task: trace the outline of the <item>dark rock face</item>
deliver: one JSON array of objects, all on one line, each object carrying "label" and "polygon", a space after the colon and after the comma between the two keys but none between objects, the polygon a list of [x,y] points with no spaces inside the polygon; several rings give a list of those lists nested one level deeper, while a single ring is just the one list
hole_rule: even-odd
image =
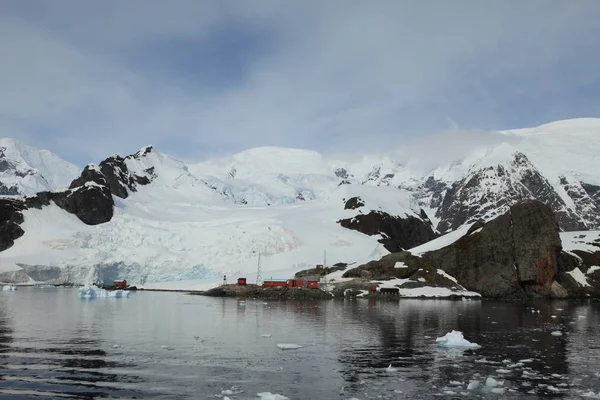
[{"label": "dark rock face", "polygon": [[359,197],[353,197],[348,200],[347,200],[345,204],[344,209],[357,209],[365,205],[364,201]]},{"label": "dark rock face", "polygon": [[352,218],[336,221],[342,226],[349,229],[355,230],[368,235],[375,235],[382,234],[384,238],[378,241],[383,244],[387,250],[393,253],[414,247],[427,242],[437,237],[436,233],[432,229],[431,224],[413,216],[408,216],[403,218],[378,211],[372,211],[368,214],[360,214]]},{"label": "dark rock face", "polygon": [[95,225],[107,222],[112,219],[114,202],[109,189],[105,186],[84,186],[76,190],[66,193],[59,193],[55,194],[54,200],[58,206],[70,213],[74,214],[83,222],[89,225]]},{"label": "dark rock face", "polygon": [[560,184],[568,195],[573,201],[576,213],[585,221],[585,229],[591,229],[600,226],[600,187],[580,183],[579,181],[569,181],[566,177],[560,176]]},{"label": "dark rock face", "polygon": [[[405,289],[410,289],[427,286],[432,287],[443,287],[459,291],[464,290],[464,288],[438,272],[434,266],[423,259],[406,252],[387,254],[379,260],[372,261],[344,273],[343,278],[357,278],[370,281],[383,281],[397,278],[400,279],[410,279],[411,281],[405,282],[399,287]],[[401,268],[396,267],[397,263],[403,263]]]},{"label": "dark rock face", "polygon": [[19,195],[20,193],[17,187],[15,186],[11,186],[9,187],[4,184],[5,183],[0,182],[0,195],[9,195],[13,196],[15,195]]},{"label": "dark rock face", "polygon": [[19,226],[23,221],[23,216],[22,212],[26,207],[23,201],[19,200],[5,199],[0,199],[0,251],[3,251],[9,248],[13,245],[15,240],[22,236],[24,233],[23,229]]},{"label": "dark rock face", "polygon": [[153,152],[153,148],[149,146],[135,154],[125,158],[118,156],[113,156],[106,159],[99,164],[100,170],[105,177],[111,193],[120,198],[127,198],[129,194],[128,190],[133,192],[137,192],[137,185],[146,185],[150,184],[152,180],[157,178],[153,167],[144,170],[145,175],[132,174],[129,170],[126,163],[126,159],[139,159]]},{"label": "dark rock face", "polygon": [[502,298],[520,298],[542,296],[550,296],[561,287],[555,281],[558,270],[558,259],[562,246],[560,239],[558,224],[550,207],[538,201],[528,201],[510,207],[508,212],[484,225],[479,231],[464,236],[452,244],[441,249],[423,254],[425,260],[455,277],[465,288],[481,293],[483,297]]},{"label": "dark rock face", "polygon": [[349,179],[350,176],[345,168],[337,168],[334,173],[337,177],[342,179],[345,180]]},{"label": "dark rock face", "polygon": [[[425,261],[407,252],[397,252],[385,256],[378,260],[371,261],[367,263],[347,271],[343,274],[342,278],[360,278],[370,280],[387,280],[396,278],[405,279],[409,277],[419,269],[430,266]],[[408,268],[395,268],[396,263],[404,263]]]},{"label": "dark rock face", "polygon": [[581,185],[582,187],[585,191],[590,197],[595,204],[596,206],[600,208],[600,186],[584,183],[582,181]]},{"label": "dark rock face", "polygon": [[134,190],[134,183],[128,172],[128,169],[123,158],[119,156],[114,156],[106,159],[99,164],[99,167],[101,171],[106,178],[110,191],[116,196],[122,198],[127,198],[129,194],[127,190],[128,186],[132,190]]}]

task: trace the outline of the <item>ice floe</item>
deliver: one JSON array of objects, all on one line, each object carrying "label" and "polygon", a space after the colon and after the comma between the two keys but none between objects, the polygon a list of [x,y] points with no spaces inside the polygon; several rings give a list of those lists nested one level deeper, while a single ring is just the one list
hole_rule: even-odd
[{"label": "ice floe", "polygon": [[303,346],[302,345],[287,343],[280,343],[282,344],[277,344],[277,347],[283,350],[290,350],[303,348]]},{"label": "ice floe", "polygon": [[476,343],[472,343],[465,339],[462,332],[453,330],[442,337],[438,337],[436,340],[437,343],[443,346],[448,347],[473,348],[480,348],[481,346]]}]

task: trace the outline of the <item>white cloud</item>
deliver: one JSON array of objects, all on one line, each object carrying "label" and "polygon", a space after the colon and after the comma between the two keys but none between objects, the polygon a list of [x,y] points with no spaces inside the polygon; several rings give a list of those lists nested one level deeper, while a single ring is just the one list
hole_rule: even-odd
[{"label": "white cloud", "polygon": [[[543,1],[482,3],[474,1],[405,3],[396,1],[218,2],[180,0],[172,3],[130,0],[95,3],[62,1],[37,14],[23,5],[8,7],[0,18],[0,51],[4,58],[0,66],[0,125],[7,136],[53,135],[44,139],[57,154],[83,162],[97,160],[115,152],[127,153],[149,142],[185,159],[203,156],[212,151],[235,150],[269,144],[315,148],[322,151],[371,151],[399,147],[419,134],[449,126],[448,119],[458,118],[459,124],[503,120],[510,111],[502,109],[494,116],[495,101],[520,91],[531,97],[532,93],[558,93],[570,85],[598,83],[595,73],[600,51],[591,52],[599,7],[595,2],[560,3]],[[206,91],[200,86],[181,87],[175,71],[151,76],[134,56],[140,48],[151,49],[157,39],[208,38],[217,30],[237,24],[267,31],[272,41],[270,50],[249,60],[242,80],[219,91]],[[567,56],[576,58],[581,67],[573,66],[570,76],[559,76]],[[225,54],[236,48],[222,48]],[[179,51],[193,51],[188,46]]]}]

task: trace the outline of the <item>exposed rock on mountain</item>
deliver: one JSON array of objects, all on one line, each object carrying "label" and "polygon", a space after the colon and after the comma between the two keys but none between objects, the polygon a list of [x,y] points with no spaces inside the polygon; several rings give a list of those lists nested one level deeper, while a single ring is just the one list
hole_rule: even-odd
[{"label": "exposed rock on mountain", "polygon": [[22,201],[9,199],[0,199],[0,251],[3,251],[12,246],[15,240],[22,236],[25,233],[19,225],[23,222],[23,216],[22,212],[26,207]]},{"label": "exposed rock on mountain", "polygon": [[[428,219],[422,219],[412,216],[393,216],[381,211],[372,211],[367,214],[359,214],[352,218],[342,219],[337,222],[341,225],[346,228],[358,231],[371,236],[380,234],[384,237],[378,241],[383,244],[387,250],[393,253],[417,246],[437,237]],[[358,197],[347,199],[344,208],[353,210],[358,209],[364,206],[364,202]]]},{"label": "exposed rock on mountain", "polygon": [[393,279],[400,279],[405,281],[396,286],[401,289],[412,289],[424,287],[445,288],[449,289],[454,292],[451,296],[461,297],[458,292],[464,291],[465,288],[451,279],[445,274],[423,259],[413,255],[408,252],[391,253],[383,257],[379,260],[372,261],[353,269],[348,270],[343,274],[343,278],[359,278],[363,281],[387,281]]},{"label": "exposed rock on mountain", "polygon": [[[347,271],[343,274],[342,278],[361,278],[371,280],[387,280],[396,278],[403,279],[408,278],[421,268],[429,267],[429,264],[422,259],[407,252],[397,252],[385,256],[378,260],[374,260]],[[403,263],[408,268],[396,268],[397,263]]]},{"label": "exposed rock on mountain", "polygon": [[[550,206],[556,215],[560,226],[564,230],[576,230],[589,229],[585,219],[574,210],[570,209],[554,187],[527,158],[523,153],[516,152],[509,163],[483,167],[470,170],[465,177],[448,186],[430,176],[420,188],[420,197],[429,202],[426,206],[436,210],[435,216],[439,221],[437,228],[442,233],[454,230],[466,223],[470,223],[480,219],[488,220],[502,214],[512,205],[530,199],[536,199]],[[581,190],[580,198],[584,197],[585,191]],[[585,194],[585,201],[589,201],[589,195]]]},{"label": "exposed rock on mountain", "polygon": [[556,280],[558,269],[558,257],[562,247],[557,223],[552,208],[538,201],[528,201],[510,207],[508,212],[489,222],[479,229],[464,236],[452,244],[441,249],[425,253],[422,257],[428,262],[452,275],[467,289],[476,291],[486,297],[503,298],[517,298],[543,296],[559,296],[562,290]]},{"label": "exposed rock on mountain", "polygon": [[151,146],[147,146],[133,155],[128,156],[124,158],[118,155],[113,156],[106,159],[99,164],[100,170],[107,180],[111,193],[120,198],[127,198],[129,194],[128,189],[133,192],[137,192],[137,185],[148,185],[156,176],[152,167],[145,169],[143,176],[130,172],[127,163],[130,160],[138,160],[154,151]]}]

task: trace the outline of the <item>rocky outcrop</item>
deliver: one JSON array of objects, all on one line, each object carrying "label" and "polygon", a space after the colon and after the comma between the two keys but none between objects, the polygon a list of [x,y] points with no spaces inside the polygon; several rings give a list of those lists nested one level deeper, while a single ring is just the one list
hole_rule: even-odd
[{"label": "rocky outcrop", "polygon": [[[347,271],[341,276],[344,278],[360,278],[370,280],[387,280],[396,278],[403,279],[409,278],[413,274],[420,268],[425,268],[429,266],[424,260],[407,252],[397,252],[385,256],[378,260],[374,260]],[[407,268],[396,268],[397,263],[403,263]]]},{"label": "rocky outcrop", "polygon": [[[105,223],[112,219],[114,210],[114,201],[112,195],[123,198],[128,197],[128,190],[136,191],[137,185],[147,185],[157,176],[152,168],[143,169],[143,175],[131,173],[127,168],[126,160],[131,159],[139,160],[153,152],[153,148],[149,146],[134,154],[125,158],[118,156],[109,157],[97,166],[90,164],[84,168],[79,177],[72,181],[67,191],[57,192],[40,192],[35,195],[19,199],[0,199],[0,252],[14,245],[14,240],[25,234],[20,225],[23,221],[23,211],[29,208],[40,208],[50,205],[52,201],[58,206],[68,212],[75,215],[85,224],[94,225]],[[12,189],[4,190],[0,182],[0,194],[13,194]],[[2,162],[8,163],[0,157],[0,170],[3,166]],[[13,167],[7,164],[5,168]]]},{"label": "rocky outcrop", "polygon": [[441,249],[425,253],[423,257],[426,261],[452,275],[466,288],[481,293],[483,297],[501,298],[550,297],[561,291],[560,285],[556,280],[559,270],[558,261],[562,248],[557,221],[551,208],[539,201],[528,201],[510,207],[508,212],[484,225],[481,229],[464,236],[452,244]]},{"label": "rocky outcrop", "polygon": [[365,202],[359,197],[352,197],[345,202],[344,209],[350,209],[352,210],[360,208],[364,206]]},{"label": "rocky outcrop", "polygon": [[153,152],[153,147],[148,146],[137,153],[124,158],[117,155],[107,158],[99,164],[100,171],[106,178],[108,186],[112,194],[121,198],[127,198],[129,195],[129,191],[136,192],[138,185],[148,185],[156,176],[153,167],[144,170],[144,175],[133,174],[128,169],[126,159],[139,159]]},{"label": "rocky outcrop", "polygon": [[22,236],[24,232],[20,225],[23,221],[23,216],[22,212],[26,207],[24,203],[20,200],[4,199],[0,199],[0,251],[3,251],[9,248],[13,245],[15,240]]},{"label": "rocky outcrop", "polygon": [[345,270],[348,266],[348,264],[342,263],[338,263],[330,267],[326,267],[318,269],[317,268],[302,270],[294,274],[295,278],[316,277],[321,277],[333,273],[333,272]]},{"label": "rocky outcrop", "polygon": [[[379,260],[372,261],[347,271],[343,274],[342,278],[354,278],[358,279],[357,284],[365,285],[364,282],[379,281],[388,281],[392,279],[401,279],[406,280],[396,287],[403,289],[411,289],[423,287],[441,287],[456,291],[455,297],[461,296],[458,292],[464,291],[465,288],[455,282],[439,271],[436,267],[419,257],[415,256],[408,252],[400,252],[386,255]],[[378,284],[368,283],[369,287],[373,285],[378,286]],[[354,287],[354,292],[358,293]]]},{"label": "rocky outcrop", "polygon": [[[437,237],[432,227],[430,222],[413,216],[393,216],[381,211],[371,211],[367,214],[359,214],[352,218],[344,219],[337,221],[340,225],[346,228],[358,231],[367,235],[383,235],[382,239],[377,240],[390,252],[397,252],[414,247],[427,242]],[[348,201],[345,207],[354,207],[355,204],[348,206]]]}]

